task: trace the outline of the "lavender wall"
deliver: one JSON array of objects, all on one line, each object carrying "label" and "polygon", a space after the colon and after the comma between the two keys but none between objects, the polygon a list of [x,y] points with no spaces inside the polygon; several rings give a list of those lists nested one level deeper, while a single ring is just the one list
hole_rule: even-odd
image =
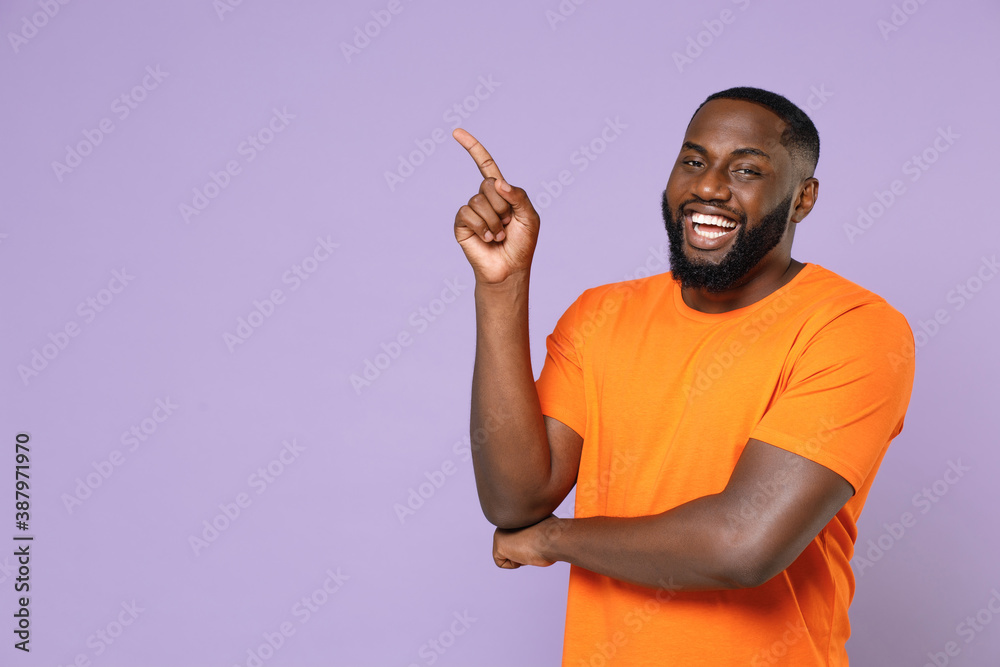
[{"label": "lavender wall", "polygon": [[[820,203],[797,234],[795,258],[824,265],[877,292],[907,315],[917,335],[917,378],[905,430],[889,450],[861,523],[851,650],[856,665],[993,664],[1000,652],[997,504],[997,251],[997,4],[988,0],[816,3],[715,0],[703,3],[311,1],[215,0],[152,3],[15,0],[2,3],[0,233],[2,437],[0,464],[2,663],[30,665],[553,665],[560,657],[568,566],[502,572],[491,563],[491,529],[479,509],[465,442],[475,334],[471,272],[451,233],[455,211],[477,191],[480,178],[470,157],[448,136],[459,121],[485,143],[510,181],[527,189],[543,218],[532,292],[532,345],[536,375],[544,358],[544,339],[570,302],[586,287],[666,270],[659,199],[688,118],[706,94],[737,84],[779,91],[808,110],[823,136]],[[17,567],[14,535],[30,541],[30,654],[14,649]],[[27,531],[15,527],[15,439],[29,434],[30,514]]]}]

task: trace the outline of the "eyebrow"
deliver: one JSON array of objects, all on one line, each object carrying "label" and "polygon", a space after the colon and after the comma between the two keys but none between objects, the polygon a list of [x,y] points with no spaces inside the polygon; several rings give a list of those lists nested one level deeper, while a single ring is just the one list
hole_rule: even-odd
[{"label": "eyebrow", "polygon": [[[730,154],[731,156],[741,155],[753,155],[761,157],[770,161],[771,159],[769,155],[760,149],[748,147],[734,149]],[[693,150],[707,155],[708,151],[702,146],[689,141],[685,141],[682,146],[682,149]]]}]

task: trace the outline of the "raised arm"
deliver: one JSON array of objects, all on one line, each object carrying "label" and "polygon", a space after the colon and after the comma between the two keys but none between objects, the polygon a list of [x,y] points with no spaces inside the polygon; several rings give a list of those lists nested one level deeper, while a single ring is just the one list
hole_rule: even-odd
[{"label": "raised arm", "polygon": [[528,300],[530,267],[539,229],[539,217],[523,189],[508,185],[486,148],[461,127],[452,134],[473,157],[483,177],[479,190],[456,214],[454,233],[474,271],[477,332],[470,423],[474,471],[482,510],[489,521],[500,528],[517,528],[537,523],[554,511],[572,488],[578,472],[582,438],[565,424],[542,415],[530,361],[528,326]]}]

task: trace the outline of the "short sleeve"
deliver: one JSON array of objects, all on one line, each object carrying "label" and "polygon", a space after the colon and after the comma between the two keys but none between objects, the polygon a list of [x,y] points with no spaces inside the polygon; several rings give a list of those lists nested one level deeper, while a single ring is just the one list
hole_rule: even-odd
[{"label": "short sleeve", "polygon": [[547,354],[542,370],[536,383],[542,414],[555,418],[573,429],[578,434],[584,436],[587,415],[582,357],[576,344],[579,337],[575,335],[582,295],[562,315],[553,331],[546,339]]},{"label": "short sleeve", "polygon": [[910,328],[902,314],[883,301],[860,305],[837,316],[812,336],[792,363],[790,372],[750,437],[787,450],[823,465],[844,477],[857,491],[884,454],[889,442],[901,431],[912,388],[914,373],[914,339]]}]

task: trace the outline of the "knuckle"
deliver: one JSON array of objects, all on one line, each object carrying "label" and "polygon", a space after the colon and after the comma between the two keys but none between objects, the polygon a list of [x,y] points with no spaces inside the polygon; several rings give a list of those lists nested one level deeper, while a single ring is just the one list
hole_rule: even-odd
[{"label": "knuckle", "polygon": [[456,216],[455,227],[463,226],[478,229],[482,225],[482,220],[472,209],[467,206],[463,206]]}]

